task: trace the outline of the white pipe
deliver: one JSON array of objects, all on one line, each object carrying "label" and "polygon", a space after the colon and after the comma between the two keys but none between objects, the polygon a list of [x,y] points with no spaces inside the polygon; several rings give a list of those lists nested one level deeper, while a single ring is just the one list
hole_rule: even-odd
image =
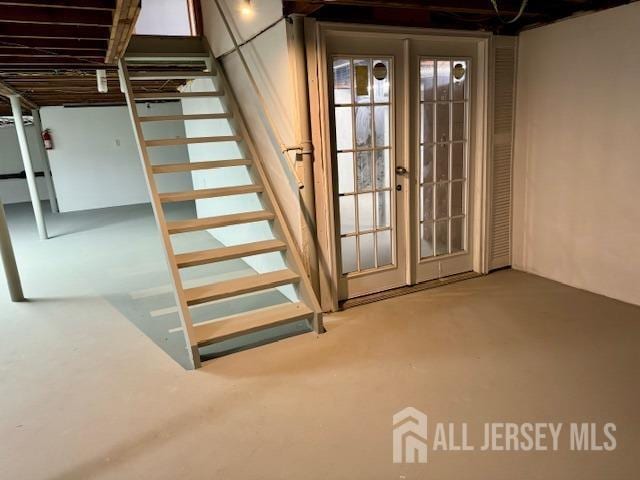
[{"label": "white pipe", "polygon": [[43,240],[47,239],[47,232],[37,189],[32,162],[28,146],[27,139],[22,116],[22,112],[20,99],[18,95],[11,95],[10,98],[14,120],[24,167],[26,175],[27,184],[33,208],[39,236]]},{"label": "white pipe", "polygon": [[[38,143],[43,165],[44,175],[49,197],[50,206],[53,213],[58,213],[59,211],[56,194],[52,178],[48,154],[41,137],[41,135]],[[40,136],[42,132],[42,127],[39,109],[33,109],[32,112],[34,127]]]},{"label": "white pipe", "polygon": [[293,41],[295,64],[295,83],[298,112],[298,140],[302,149],[300,153],[303,176],[304,189],[301,190],[302,203],[304,219],[303,224],[303,236],[304,240],[303,251],[307,262],[310,279],[316,294],[320,298],[319,267],[316,241],[317,237],[314,178],[314,161],[309,106],[308,84],[304,24],[304,17],[300,15],[293,15],[292,19],[293,23]]},{"label": "white pipe", "polygon": [[14,253],[9,232],[2,200],[0,198],[0,252],[9,290],[10,296],[12,301],[17,302],[24,301],[24,297],[20,280]]}]

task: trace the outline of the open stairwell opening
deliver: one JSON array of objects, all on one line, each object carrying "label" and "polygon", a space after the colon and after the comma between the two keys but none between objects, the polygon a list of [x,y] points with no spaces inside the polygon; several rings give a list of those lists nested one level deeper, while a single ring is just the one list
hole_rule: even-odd
[{"label": "open stairwell opening", "polygon": [[[126,97],[155,216],[171,276],[183,332],[195,367],[212,355],[212,347],[234,338],[299,322],[308,323],[310,329],[318,333],[323,331],[321,310],[302,262],[300,255],[246,126],[236,100],[220,66],[202,38],[142,36],[133,38],[119,65],[121,84]],[[182,115],[148,116],[146,105],[150,102],[176,101],[181,103]],[[176,92],[154,92],[136,88],[136,82],[151,79],[175,82]],[[166,191],[166,176],[178,176],[185,190]],[[247,269],[227,271],[221,265],[241,260],[247,264]],[[178,138],[166,138],[166,123],[178,124]],[[216,266],[213,276],[206,270]]]}]

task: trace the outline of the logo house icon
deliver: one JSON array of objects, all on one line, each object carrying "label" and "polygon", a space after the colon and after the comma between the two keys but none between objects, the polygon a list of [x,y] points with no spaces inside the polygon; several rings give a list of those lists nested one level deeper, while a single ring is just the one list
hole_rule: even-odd
[{"label": "logo house icon", "polygon": [[427,415],[413,407],[407,407],[393,415],[393,463],[427,463],[427,455],[428,451],[427,444]]}]

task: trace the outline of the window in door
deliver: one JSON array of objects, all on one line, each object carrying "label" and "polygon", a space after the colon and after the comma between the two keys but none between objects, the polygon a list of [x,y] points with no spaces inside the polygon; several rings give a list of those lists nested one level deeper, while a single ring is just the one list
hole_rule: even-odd
[{"label": "window in door", "polygon": [[469,100],[468,59],[442,58],[424,58],[420,59],[420,162],[421,166],[420,185],[420,231],[421,243],[420,252],[421,260],[462,252],[467,249],[468,215],[467,211],[468,183],[468,136]]},{"label": "window in door", "polygon": [[394,265],[395,236],[394,209],[395,197],[392,193],[393,144],[391,122],[393,114],[392,69],[392,59],[371,57],[335,57],[333,61],[333,106],[336,148],[335,169],[336,167],[341,267],[342,275],[354,274]]}]

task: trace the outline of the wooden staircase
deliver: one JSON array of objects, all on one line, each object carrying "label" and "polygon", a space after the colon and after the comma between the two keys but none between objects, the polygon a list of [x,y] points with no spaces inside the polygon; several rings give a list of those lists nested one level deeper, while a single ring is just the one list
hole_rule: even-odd
[{"label": "wooden staircase", "polygon": [[[125,55],[119,62],[121,88],[125,94],[154,212],[170,271],[182,327],[195,368],[200,367],[202,347],[260,330],[307,319],[316,333],[323,331],[321,310],[305,271],[301,257],[247,129],[236,100],[220,66],[210,51],[206,40],[196,37],[177,37],[134,36]],[[190,288],[183,287],[182,269],[274,252],[281,253],[286,268]],[[202,304],[287,286],[294,286],[298,300],[199,323],[193,323],[191,308]],[[175,253],[171,236],[184,233],[268,221],[274,238],[268,240],[241,237],[243,243],[209,249]],[[166,220],[163,206],[173,202],[196,201],[247,194],[258,195],[262,208],[201,218]],[[159,192],[157,175],[209,171],[214,175],[225,176],[225,168],[247,168],[251,184],[177,192]],[[213,149],[222,142],[236,142],[243,155],[239,158],[179,163],[153,164],[150,149],[182,145],[207,144]],[[232,135],[214,135],[198,137],[147,139],[143,127],[153,122],[188,122],[218,120],[228,122]],[[221,101],[224,110],[193,114],[144,116],[140,103],[187,99],[206,99],[216,97]],[[156,91],[140,91],[135,84],[140,81],[158,80],[161,87]],[[206,82],[211,88],[204,91],[189,91],[185,87],[194,79]]]}]

